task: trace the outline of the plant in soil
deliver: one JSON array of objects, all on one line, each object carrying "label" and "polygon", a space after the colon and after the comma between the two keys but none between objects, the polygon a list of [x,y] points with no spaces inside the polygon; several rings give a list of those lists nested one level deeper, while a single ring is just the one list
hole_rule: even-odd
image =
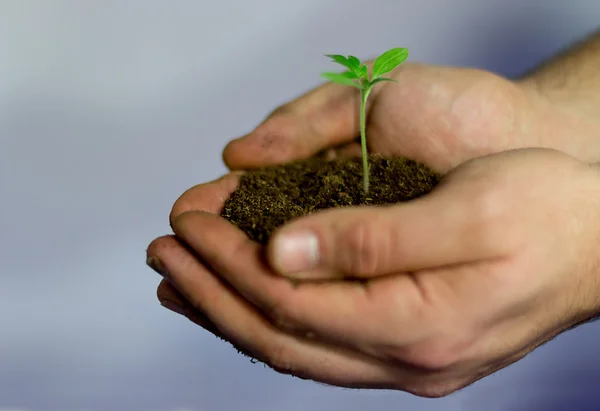
[{"label": "plant in soil", "polygon": [[324,72],[321,76],[329,81],[360,89],[359,111],[360,137],[362,158],[329,159],[324,153],[308,159],[281,165],[252,170],[242,175],[239,186],[225,202],[221,215],[239,227],[252,239],[262,244],[266,244],[274,230],[293,219],[319,210],[336,207],[367,205],[384,205],[407,201],[424,195],[431,191],[442,177],[424,165],[403,157],[386,157],[368,154],[366,129],[367,121],[367,100],[374,86],[382,82],[398,82],[388,77],[384,77],[407,59],[409,51],[405,48],[394,48],[380,55],[374,62],[370,74],[367,66],[354,56],[325,55],[346,68],[344,72]]}]

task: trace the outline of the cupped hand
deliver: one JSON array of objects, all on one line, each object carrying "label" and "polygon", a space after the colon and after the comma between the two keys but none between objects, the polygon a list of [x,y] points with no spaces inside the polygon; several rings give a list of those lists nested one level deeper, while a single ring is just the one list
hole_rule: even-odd
[{"label": "cupped hand", "polygon": [[[453,170],[433,192],[412,202],[383,207],[360,207],[318,212],[281,228],[270,245],[267,263],[262,248],[217,214],[224,200],[239,182],[235,174],[218,181],[191,189],[178,200],[171,216],[176,237],[164,237],[153,242],[148,251],[150,260],[168,281],[159,288],[159,298],[175,300],[186,316],[281,372],[339,386],[396,389],[430,397],[446,395],[516,361],[547,340],[598,312],[600,289],[596,251],[600,230],[600,175],[598,169],[554,150],[522,149],[470,160]],[[309,265],[298,271],[300,251],[307,251]],[[332,279],[336,281],[293,281],[286,277]],[[291,261],[280,252],[296,252]],[[295,270],[285,269],[292,260]]]},{"label": "cupped hand", "polygon": [[[422,162],[440,172],[445,172],[471,158],[511,149],[535,147],[550,148],[562,151],[586,162],[600,161],[600,140],[597,136],[598,120],[546,101],[529,82],[514,82],[483,70],[405,63],[391,74],[400,84],[385,83],[375,86],[368,103],[367,139],[370,151],[386,155],[403,156]],[[341,145],[350,153],[360,153],[356,139],[359,134],[359,93],[357,89],[329,83],[317,88],[301,97],[278,108],[261,124],[249,134],[231,142],[224,151],[224,162],[232,169],[245,169],[283,163],[312,156],[318,152]]]}]

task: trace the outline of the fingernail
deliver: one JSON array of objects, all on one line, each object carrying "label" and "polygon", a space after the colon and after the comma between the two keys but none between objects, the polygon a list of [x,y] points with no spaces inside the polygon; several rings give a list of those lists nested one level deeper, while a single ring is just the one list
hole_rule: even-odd
[{"label": "fingernail", "polygon": [[317,264],[318,260],[319,246],[317,237],[311,232],[305,231],[295,233],[285,234],[276,238],[273,245],[273,249],[276,268],[285,274],[291,274],[312,269]]},{"label": "fingernail", "polygon": [[166,269],[158,257],[153,256],[149,256],[146,261],[146,264],[161,276],[166,278],[168,273]]},{"label": "fingernail", "polygon": [[161,305],[165,308],[171,311],[181,315],[185,315],[183,308],[176,303],[170,300],[163,300],[162,302],[161,300]]}]

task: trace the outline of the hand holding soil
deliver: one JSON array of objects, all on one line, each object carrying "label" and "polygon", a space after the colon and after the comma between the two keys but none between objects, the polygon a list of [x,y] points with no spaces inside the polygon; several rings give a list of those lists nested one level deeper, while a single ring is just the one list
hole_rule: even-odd
[{"label": "hand holding soil", "polygon": [[[376,207],[350,208],[320,212],[285,227],[279,235],[311,233],[317,237],[315,266],[299,273],[301,278],[331,278],[339,281],[295,282],[277,274],[263,259],[263,247],[218,215],[224,199],[236,188],[239,176],[235,175],[188,190],[175,205],[171,220],[176,235],[155,240],[147,251],[166,278],[159,289],[159,298],[200,325],[233,343],[237,348],[282,372],[339,386],[399,389],[423,396],[444,396],[517,360],[562,331],[593,316],[598,310],[597,241],[600,224],[600,171],[557,151],[536,149],[502,153],[468,162],[451,173],[432,193],[417,200],[383,209]],[[270,261],[281,269],[276,247],[282,236],[270,248]]]},{"label": "hand holding soil", "polygon": [[234,171],[218,181],[193,187],[176,200],[170,219],[175,235],[158,238],[148,248],[148,263],[165,277],[157,293],[162,303],[280,372],[344,387],[397,389],[432,398],[448,394],[518,360],[544,342],[600,313],[597,241],[600,230],[600,169],[588,163],[600,161],[599,125],[586,99],[566,98],[548,79],[550,68],[541,69],[541,76],[513,82],[483,71],[406,64],[392,75],[402,85],[374,89],[368,109],[368,135],[373,175],[372,192],[361,192],[356,121],[356,90],[329,83],[280,108],[250,134],[229,144],[224,153],[225,163]]}]

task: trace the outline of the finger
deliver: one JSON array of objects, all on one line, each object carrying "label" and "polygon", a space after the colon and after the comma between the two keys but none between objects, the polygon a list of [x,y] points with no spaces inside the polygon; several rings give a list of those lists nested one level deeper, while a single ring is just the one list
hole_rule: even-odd
[{"label": "finger", "polygon": [[[307,333],[316,338],[364,351],[370,347],[392,346],[413,343],[429,332],[430,327],[419,313],[422,299],[418,288],[409,276],[399,276],[384,278],[372,282],[366,287],[357,282],[306,282],[295,285],[287,279],[273,274],[262,260],[261,247],[247,238],[231,224],[221,218],[207,213],[191,212],[180,215],[174,222],[175,234],[186,243],[219,275],[249,301],[259,308],[279,328],[303,335]],[[373,351],[368,351],[372,355],[379,355]]]},{"label": "finger", "polygon": [[502,199],[479,198],[460,186],[456,189],[448,185],[439,187],[430,194],[408,202],[391,206],[357,207],[325,210],[298,219],[276,231],[267,247],[268,262],[279,274],[297,279],[327,279],[347,277],[366,278],[396,273],[431,269],[496,257],[506,252],[509,242],[503,243],[500,231],[508,229],[502,225]]},{"label": "finger", "polygon": [[219,336],[218,330],[214,324],[208,320],[205,315],[197,310],[167,281],[163,279],[157,289],[157,296],[162,306],[176,313],[185,317],[191,321],[212,333]]},{"label": "finger", "polygon": [[223,153],[223,160],[230,169],[246,169],[278,164],[310,157],[326,148],[350,141],[359,135],[358,113],[359,103],[359,93],[356,89],[335,84],[328,83],[275,110],[266,120],[250,133],[229,143]]},{"label": "finger", "polygon": [[361,147],[359,143],[353,142],[352,143],[348,143],[338,147],[325,150],[323,154],[327,160],[342,159],[352,158],[361,156]]},{"label": "finger", "polygon": [[[177,290],[173,286],[163,279],[160,283],[157,289],[157,297],[162,305],[166,308],[176,313],[181,315],[185,315],[185,308],[189,308],[189,305]],[[150,261],[147,262],[149,266],[153,267],[156,266],[156,262],[150,257]]]},{"label": "finger", "polygon": [[222,210],[224,203],[238,187],[242,173],[238,172],[232,172],[214,181],[197,185],[189,189],[178,198],[172,208],[170,215],[170,220],[171,224],[176,217],[184,212],[196,210],[209,212],[217,214]]},{"label": "finger", "polygon": [[163,237],[154,241],[148,248],[148,256],[157,259],[164,268],[163,272],[184,298],[216,325],[222,335],[243,351],[264,362],[280,372],[287,373],[321,382],[340,386],[362,388],[398,388],[407,377],[406,373],[380,361],[349,351],[287,334],[269,324],[249,303],[223,283],[198,260],[195,256],[173,237]]}]

